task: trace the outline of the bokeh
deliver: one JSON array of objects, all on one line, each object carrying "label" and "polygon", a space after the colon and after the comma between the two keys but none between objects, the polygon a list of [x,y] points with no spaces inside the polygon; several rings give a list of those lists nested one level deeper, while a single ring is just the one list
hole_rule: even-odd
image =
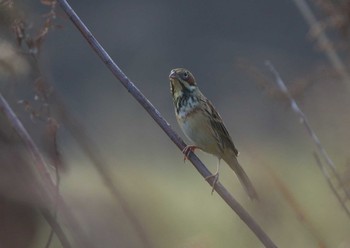
[{"label": "bokeh", "polygon": [[[307,1],[322,28],[318,30],[307,22],[295,1],[172,1],[110,0],[96,1],[69,1],[73,8],[118,65],[168,121],[174,130],[186,140],[176,123],[171,96],[168,76],[171,68],[184,67],[192,71],[202,91],[213,103],[221,115],[240,153],[239,160],[256,187],[261,200],[257,203],[249,199],[232,171],[222,161],[220,181],[256,220],[279,247],[350,247],[349,231],[350,219],[341,205],[349,203],[345,192],[349,185],[350,106],[348,68],[349,49],[346,22],[347,1]],[[1,93],[8,101],[33,138],[52,169],[53,181],[58,170],[60,192],[94,247],[148,247],[142,237],[146,237],[151,247],[186,248],[227,247],[264,247],[241,220],[210,187],[189,162],[183,163],[183,155],[146,112],[110,72],[54,1],[0,1],[0,79]],[[1,115],[0,137],[1,183],[0,217],[1,221],[0,242],[5,247],[45,247],[50,233],[50,226],[37,210],[45,206],[36,194],[32,181],[37,175],[27,167],[35,167],[28,152],[5,116]],[[340,202],[328,184],[327,179],[318,166],[313,153],[319,150],[284,95],[278,90],[274,76],[264,62],[268,60],[275,66],[335,165],[339,179],[330,173],[330,179],[341,196]],[[346,74],[339,74],[339,68],[329,58],[329,47],[318,44],[321,35],[326,35],[345,70]],[[198,150],[198,155],[211,171],[215,171],[217,159]],[[103,161],[102,171],[94,165],[86,146],[93,148],[92,153]],[[122,199],[112,193],[103,173],[107,173]],[[62,247],[55,234],[49,247]],[[32,45],[25,42],[28,37],[37,38]],[[20,32],[28,36],[19,37]]]}]

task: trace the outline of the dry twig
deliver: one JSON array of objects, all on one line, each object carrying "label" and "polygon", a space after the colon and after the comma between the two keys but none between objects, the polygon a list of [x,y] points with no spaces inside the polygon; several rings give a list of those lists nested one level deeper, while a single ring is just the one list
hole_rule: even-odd
[{"label": "dry twig", "polygon": [[[346,196],[346,200],[350,200],[350,194],[346,188],[343,185],[340,177],[336,170],[334,163],[321,143],[318,137],[312,128],[305,114],[301,110],[295,100],[293,99],[279,74],[272,64],[268,61],[266,61],[266,65],[271,71],[274,75],[276,79],[276,82],[281,92],[285,94],[289,101],[291,109],[295,112],[299,119],[306,129],[311,138],[311,139],[316,146],[319,153],[322,156],[326,163],[327,167],[323,166],[321,171],[324,172],[323,170],[329,170],[334,178],[336,182],[344,192]],[[350,218],[349,210],[340,198],[336,195],[341,205],[346,208],[344,209]],[[329,177],[324,174],[328,182]],[[337,188],[337,186],[332,185],[332,187]]]},{"label": "dry twig", "polygon": [[326,179],[329,186],[331,190],[338,200],[348,216],[350,217],[350,211],[340,195],[337,190],[337,189],[333,183],[330,175],[328,171],[321,161],[317,153],[315,152],[313,153],[316,163],[320,169]]},{"label": "dry twig", "polygon": [[[71,234],[75,241],[78,247],[92,247],[91,243],[89,242],[74,216],[73,215],[61,196],[58,194],[56,186],[51,177],[48,166],[45,161],[38,148],[21,122],[8,104],[4,97],[0,93],[0,108],[4,113],[8,119],[12,126],[19,136],[25,145],[28,151],[32,156],[36,170],[41,180],[41,187],[37,189],[48,205],[57,208],[57,213],[62,217],[64,221],[67,225],[71,232]],[[56,230],[56,225],[51,225],[63,245],[68,240],[66,236],[61,236],[64,234],[60,230]],[[52,224],[53,217],[52,220],[47,222]]]}]

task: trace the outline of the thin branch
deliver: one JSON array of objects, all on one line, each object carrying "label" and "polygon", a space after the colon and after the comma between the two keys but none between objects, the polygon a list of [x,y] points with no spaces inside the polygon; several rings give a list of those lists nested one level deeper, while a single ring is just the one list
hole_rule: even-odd
[{"label": "thin branch", "polygon": [[[0,108],[4,113],[8,119],[14,129],[17,133],[21,139],[34,160],[34,165],[39,176],[43,184],[39,189],[42,196],[49,206],[57,207],[57,212],[62,216],[64,221],[70,229],[72,237],[75,239],[76,244],[80,247],[92,247],[75,218],[61,196],[57,194],[57,190],[55,185],[51,177],[48,166],[45,161],[40,152],[38,148],[21,122],[8,104],[0,92]],[[64,232],[55,231],[62,244],[65,244],[65,240],[69,240],[65,237],[58,236]],[[55,225],[51,227],[55,230]],[[47,221],[51,224],[53,222]]]},{"label": "thin branch", "polygon": [[[51,138],[51,144],[48,144],[53,146],[52,151],[53,155],[53,163],[55,171],[55,183],[56,181],[55,190],[56,188],[55,197],[54,207],[52,217],[57,223],[57,204],[58,200],[57,197],[60,193],[60,178],[59,167],[63,166],[62,162],[61,155],[58,149],[57,138],[58,123],[54,119],[50,117],[48,120],[48,129],[46,137]],[[54,228],[51,228],[47,242],[45,246],[45,248],[49,248],[51,244],[55,231]]]},{"label": "thin branch", "polygon": [[[340,177],[336,170],[334,163],[321,143],[320,140],[312,128],[305,114],[301,110],[295,100],[293,99],[279,74],[270,61],[266,61],[266,65],[274,75],[278,86],[282,93],[286,95],[290,103],[291,109],[295,112],[299,119],[306,129],[313,142],[316,146],[318,151],[325,161],[330,170],[341,188],[345,192],[347,199],[350,199],[350,193],[343,185]],[[342,205],[342,201],[340,199],[341,203]],[[327,177],[326,178],[328,181]]]},{"label": "thin branch", "polygon": [[[46,244],[44,247],[45,248],[49,248],[52,243],[53,238],[55,233],[55,231],[51,226],[51,228]],[[56,219],[56,216],[54,216],[53,219]],[[47,220],[48,220],[46,217],[44,218]]]},{"label": "thin branch", "polygon": [[333,45],[317,20],[311,9],[305,0],[294,0],[294,2],[312,30],[317,30],[317,36],[316,36],[318,44],[323,50],[331,63],[335,69],[339,74],[342,78],[349,91],[350,89],[350,75],[348,72],[346,67],[337,53]]},{"label": "thin branch", "polygon": [[[111,58],[95,38],[71,7],[65,0],[58,0],[61,7],[69,17],[74,24],[79,30],[90,45],[100,58],[112,72],[115,77],[119,80],[128,91],[143,107],[163,130],[173,142],[177,145],[180,150],[184,150],[185,144],[183,141],[171,128],[167,121],[163,118],[159,112],[151,103],[128,78]],[[224,200],[238,215],[254,233],[267,248],[277,247],[262,229],[248,213],[230,194],[222,185],[220,182],[215,187],[216,191]],[[198,158],[194,153],[190,153],[189,159],[203,177],[207,178],[212,175],[210,172]],[[208,182],[211,186],[214,182],[214,178],[209,178]]]},{"label": "thin branch", "polygon": [[43,208],[40,212],[51,227],[49,238],[45,246],[45,248],[49,248],[51,241],[53,237],[53,231],[59,239],[61,243],[64,248],[72,248],[62,228],[57,221],[56,216],[52,216],[47,210],[43,210]]},{"label": "thin branch", "polygon": [[315,152],[313,152],[314,157],[316,161],[316,163],[322,172],[331,190],[336,197],[340,203],[342,207],[350,219],[350,211],[345,203],[346,202],[343,202],[342,198],[337,191],[336,187],[334,186],[329,173],[328,173],[327,169],[322,163],[317,153]]}]

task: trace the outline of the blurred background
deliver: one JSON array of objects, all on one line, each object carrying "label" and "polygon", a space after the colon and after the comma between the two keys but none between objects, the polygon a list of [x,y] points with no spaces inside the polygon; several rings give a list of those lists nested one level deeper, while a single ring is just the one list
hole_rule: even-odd
[{"label": "blurred background", "polygon": [[[176,122],[170,93],[168,76],[171,68],[184,67],[192,71],[202,91],[213,103],[221,115],[240,153],[239,160],[259,192],[261,202],[250,201],[233,172],[226,166],[221,167],[220,181],[252,215],[279,247],[350,247],[350,218],[344,209],[349,202],[345,193],[349,185],[350,106],[349,51],[348,38],[350,1],[306,1],[320,24],[310,27],[297,4],[304,1],[171,1],[112,0],[95,1],[70,1],[73,8],[120,67],[168,121],[176,132],[183,136]],[[257,238],[216,193],[210,194],[211,188],[189,162],[183,163],[183,155],[98,58],[77,30],[54,1],[4,0],[0,2],[0,80],[1,92],[24,124],[52,168],[53,179],[58,170],[60,191],[93,247],[167,247],[171,248],[244,247],[263,247]],[[0,157],[1,163],[0,198],[0,247],[63,247],[55,235],[47,246],[51,227],[38,209],[54,209],[36,193],[36,186],[32,183],[36,176],[31,158],[3,113],[0,124]],[[330,179],[341,200],[330,188],[313,155],[317,148],[297,116],[290,108],[285,96],[279,92],[273,75],[265,65],[266,59],[273,63],[335,164],[339,178],[330,173]],[[211,171],[215,171],[217,159],[198,150],[198,155]],[[70,237],[74,234],[58,216],[58,221]],[[333,48],[341,66],[328,59]],[[325,34],[331,43],[317,43]]]}]

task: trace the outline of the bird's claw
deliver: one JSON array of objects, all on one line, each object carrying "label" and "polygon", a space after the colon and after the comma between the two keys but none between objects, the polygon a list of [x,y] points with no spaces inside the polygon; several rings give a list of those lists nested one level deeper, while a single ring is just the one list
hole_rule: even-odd
[{"label": "bird's claw", "polygon": [[182,151],[184,154],[184,162],[187,160],[190,152],[194,152],[197,147],[193,145],[189,145],[185,147]]},{"label": "bird's claw", "polygon": [[213,177],[214,177],[214,179],[212,185],[212,189],[211,193],[212,195],[215,189],[215,187],[219,180],[219,174],[218,172],[214,174],[209,176],[205,177],[205,180],[207,180]]}]

